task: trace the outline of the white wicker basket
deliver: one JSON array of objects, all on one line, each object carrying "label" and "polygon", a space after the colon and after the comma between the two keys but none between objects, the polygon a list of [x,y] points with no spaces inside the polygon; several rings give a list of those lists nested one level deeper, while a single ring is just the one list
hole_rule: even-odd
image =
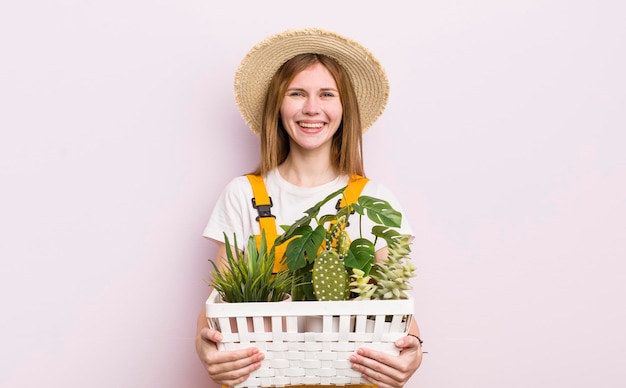
[{"label": "white wicker basket", "polygon": [[[323,302],[312,301],[260,303],[221,303],[217,292],[212,291],[206,303],[206,311],[209,327],[220,330],[224,337],[219,348],[225,350],[233,350],[256,346],[266,355],[261,368],[252,373],[248,380],[235,387],[280,387],[294,385],[332,385],[367,384],[351,366],[348,358],[360,347],[367,347],[394,355],[400,354],[393,343],[408,332],[414,309],[412,299],[384,301],[380,300]],[[319,328],[314,327],[319,322]]]}]

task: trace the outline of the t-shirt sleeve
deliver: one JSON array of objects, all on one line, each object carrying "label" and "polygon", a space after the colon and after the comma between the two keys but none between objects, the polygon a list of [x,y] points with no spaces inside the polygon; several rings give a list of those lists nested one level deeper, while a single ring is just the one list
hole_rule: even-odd
[{"label": "t-shirt sleeve", "polygon": [[380,186],[381,194],[380,198],[388,201],[393,208],[401,213],[402,217],[401,223],[401,227],[399,229],[400,233],[409,235],[414,236],[414,233],[409,221],[407,214],[404,211],[399,201],[392,191],[387,188],[383,186]]},{"label": "t-shirt sleeve", "polygon": [[218,198],[208,222],[203,233],[204,237],[221,242],[225,242],[224,233],[227,236],[231,244],[234,243],[234,236],[236,236],[238,245],[241,247],[246,243],[250,233],[248,220],[249,216],[248,202],[252,196],[252,192],[246,177],[237,177],[230,182],[224,189]]},{"label": "t-shirt sleeve", "polygon": [[[414,233],[407,216],[397,198],[392,191],[383,185],[375,182],[369,182],[365,187],[361,195],[369,196],[386,201],[388,202],[393,209],[401,213],[402,216],[400,228],[394,229],[401,234],[406,234],[414,237]],[[372,241],[374,240],[371,230],[375,224],[365,215],[363,218],[363,228],[360,232],[367,235],[366,237]],[[376,243],[376,250],[377,250],[386,246],[386,241],[383,239],[378,239]]]}]

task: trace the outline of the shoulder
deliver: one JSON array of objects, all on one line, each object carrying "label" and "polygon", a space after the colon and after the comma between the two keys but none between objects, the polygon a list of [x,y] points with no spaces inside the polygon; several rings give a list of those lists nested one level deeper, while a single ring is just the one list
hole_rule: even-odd
[{"label": "shoulder", "polygon": [[219,199],[218,200],[218,205],[228,207],[236,206],[240,207],[244,205],[244,202],[249,201],[252,196],[252,189],[250,183],[245,175],[234,177],[229,181],[223,189]]},{"label": "shoulder", "polygon": [[[392,190],[385,185],[379,182],[375,182],[370,180],[364,188],[361,195],[368,196],[383,200],[389,203],[393,208],[401,213],[405,213],[402,205]],[[403,217],[403,225],[410,229],[409,225],[405,217]]]},{"label": "shoulder", "polygon": [[399,232],[403,234],[407,234],[413,236],[415,235],[411,225],[405,214],[403,207],[392,190],[382,183],[378,182],[369,181],[363,190],[362,195],[369,196],[386,201],[395,210],[399,212],[402,216],[401,226]]},{"label": "shoulder", "polygon": [[249,181],[246,175],[241,175],[243,176],[238,176],[232,179],[225,187],[223,192],[230,193],[251,193],[252,189]]},{"label": "shoulder", "polygon": [[366,195],[376,197],[381,199],[388,200],[388,198],[395,200],[395,196],[393,193],[388,187],[381,183],[370,179],[365,186],[362,191],[362,195]]}]

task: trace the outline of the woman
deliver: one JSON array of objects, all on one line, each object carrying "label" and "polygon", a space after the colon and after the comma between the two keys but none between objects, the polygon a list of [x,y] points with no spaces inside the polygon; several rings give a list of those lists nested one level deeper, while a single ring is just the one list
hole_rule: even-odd
[{"label": "woman", "polygon": [[[261,140],[261,161],[255,174],[261,176],[273,201],[271,211],[278,225],[292,224],[303,212],[328,194],[345,186],[352,174],[364,175],[361,140],[363,131],[370,127],[382,112],[387,102],[388,84],[384,70],[368,50],[355,42],[333,33],[316,29],[288,31],[271,37],[254,47],[243,60],[235,78],[236,100],[243,117]],[[350,359],[355,370],[360,371],[364,379],[379,387],[403,387],[422,361],[421,341],[414,319],[409,335],[397,340],[396,345],[400,350],[400,356],[393,356],[369,349],[359,349]],[[221,195],[203,235],[217,242],[219,259],[225,257],[223,233],[245,237],[260,233],[257,212],[250,203],[254,193],[245,175],[231,181]],[[213,381],[228,386],[240,384],[258,367],[265,356],[256,348],[234,351],[216,351],[222,334],[208,328],[205,313],[203,309],[198,318],[197,353]],[[363,194],[387,200],[396,210],[400,208],[394,196],[381,185],[370,181],[363,189]],[[380,241],[375,254],[378,259],[386,256],[385,241]],[[404,221],[400,232],[412,234],[410,226]],[[323,211],[332,212],[334,204],[329,204]],[[359,231],[349,229],[350,236],[358,236]]]}]

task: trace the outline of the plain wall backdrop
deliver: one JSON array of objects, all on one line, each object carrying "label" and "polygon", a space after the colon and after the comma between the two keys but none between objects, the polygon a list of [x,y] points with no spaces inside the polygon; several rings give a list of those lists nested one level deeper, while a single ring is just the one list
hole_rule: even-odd
[{"label": "plain wall backdrop", "polygon": [[190,388],[213,387],[194,353],[196,317],[207,296],[213,245],[200,236],[218,195],[230,178],[249,171],[258,163],[257,139],[246,127],[233,101],[233,72],[250,47],[267,36],[294,27],[321,27],[352,37],[373,51],[387,69],[392,91],[386,112],[364,138],[367,175],[394,189],[417,233],[412,256],[418,268],[413,296],[428,355],[408,387],[569,387],[626,387],[626,309],[622,306],[626,288],[626,152],[626,52],[626,5],[619,0],[431,1],[220,1],[174,0],[50,1],[36,0],[0,4],[0,309],[0,387],[60,387]]}]

